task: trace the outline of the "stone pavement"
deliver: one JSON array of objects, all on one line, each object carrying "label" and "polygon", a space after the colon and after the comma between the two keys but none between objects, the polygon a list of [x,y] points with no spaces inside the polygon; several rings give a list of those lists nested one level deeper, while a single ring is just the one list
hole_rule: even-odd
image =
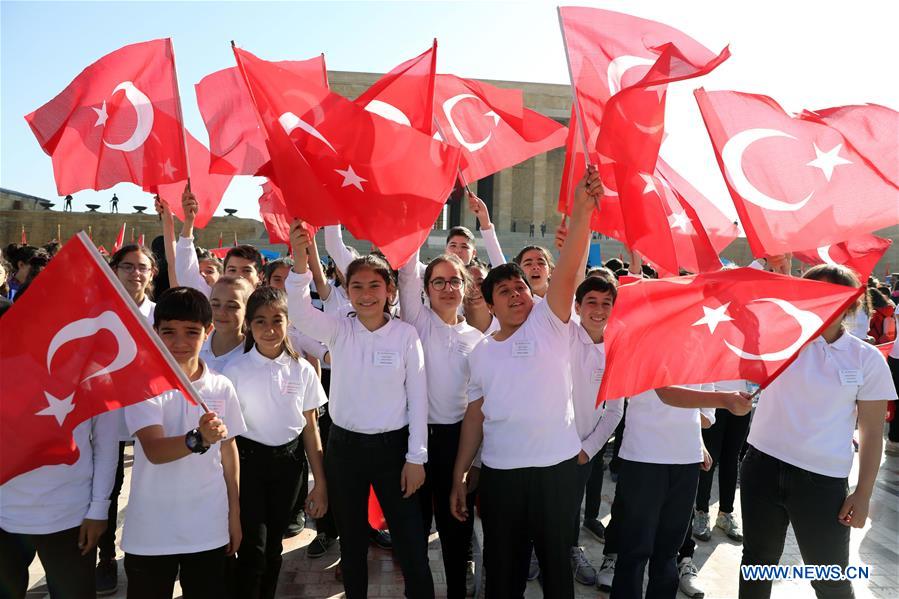
[{"label": "stone pavement", "polygon": [[[870,565],[870,580],[855,582],[854,587],[857,598],[899,598],[899,469],[899,457],[884,457],[871,502],[870,520],[864,529],[851,529],[850,565]],[[343,598],[342,587],[336,577],[339,554],[336,544],[323,558],[311,560],[306,557],[305,548],[314,537],[314,530],[308,528],[298,536],[285,542],[283,567],[277,596],[287,598]],[[715,530],[710,542],[698,542],[694,560],[700,570],[699,583],[704,590],[706,599],[729,599],[737,596],[741,546],[727,539],[719,530]],[[402,576],[389,551],[371,548],[369,555],[369,596],[373,598],[403,598]],[[808,582],[775,582],[772,596],[776,599],[814,599],[814,594]],[[445,584],[437,535],[431,534],[429,554],[438,597],[445,597]],[[40,561],[35,560],[31,568],[30,598],[47,596]],[[598,567],[601,562],[603,546],[583,529],[580,540],[590,560]],[[615,485],[605,471],[601,519],[607,525]],[[791,530],[781,563],[789,565],[801,564],[801,557]],[[121,526],[130,485],[131,448],[126,453],[126,479],[120,504],[119,526]],[[576,598],[605,598],[605,594],[595,589],[576,584]],[[113,597],[124,598],[126,585],[121,552],[119,552],[120,589]],[[525,595],[528,599],[543,597],[538,582],[531,582]],[[712,523],[717,513],[717,482],[713,487]],[[857,460],[849,481],[854,485],[857,478]],[[176,588],[176,597],[180,597],[180,589]],[[480,526],[475,527],[480,537]]]}]

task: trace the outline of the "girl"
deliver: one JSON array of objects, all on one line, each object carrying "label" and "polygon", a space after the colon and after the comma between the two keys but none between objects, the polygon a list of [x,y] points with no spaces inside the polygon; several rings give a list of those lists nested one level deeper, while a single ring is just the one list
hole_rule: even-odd
[{"label": "girl", "polygon": [[[417,253],[399,271],[401,311],[402,320],[414,326],[422,342],[428,383],[428,438],[429,460],[426,466],[426,482],[420,492],[424,531],[427,536],[433,515],[440,537],[449,599],[466,597],[466,577],[473,524],[472,518],[460,523],[448,511],[454,462],[458,449],[461,424],[467,405],[467,390],[469,379],[468,355],[483,336],[481,332],[467,323],[458,313],[464,297],[473,284],[461,259],[454,254],[444,254],[431,261],[421,277]],[[427,295],[429,307],[422,304],[422,293]]]},{"label": "girl", "polygon": [[248,430],[237,439],[240,463],[242,545],[238,557],[238,596],[247,598],[274,597],[281,565],[282,537],[290,521],[292,509],[300,489],[304,448],[316,483],[305,502],[305,510],[314,517],[321,517],[327,510],[328,499],[324,475],[321,444],[317,426],[317,409],[327,401],[314,370],[306,360],[301,360],[287,337],[287,296],[282,290],[263,286],[250,296],[246,309],[248,329],[243,353],[228,364],[224,373],[234,384]]},{"label": "girl", "polygon": [[142,315],[152,324],[155,304],[149,297],[152,292],[152,282],[158,271],[154,254],[148,248],[133,244],[127,244],[114,253],[109,263],[111,268],[137,306]]},{"label": "girl", "polygon": [[[866,524],[870,498],[881,459],[883,425],[887,401],[897,397],[886,363],[876,348],[849,334],[843,327],[853,319],[854,306],[835,318],[761,394],[750,428],[747,451],[740,467],[742,517],[744,522],[743,565],[776,565],[782,554],[787,527],[791,523],[805,564],[837,564],[844,568],[848,565],[850,527],[861,528]],[[805,273],[803,278],[854,287],[861,285],[854,272],[842,265],[817,265]],[[850,580],[818,580],[811,583],[819,597],[853,597]],[[740,599],[770,597],[772,582],[740,578]],[[856,490],[849,494],[848,479],[854,457],[852,436],[857,423],[859,434],[859,472]]]},{"label": "girl", "polygon": [[550,253],[546,248],[531,245],[523,248],[512,261],[520,266],[525,273],[533,294],[542,300],[547,292],[551,275],[554,268],[554,263]]},{"label": "girl", "polygon": [[368,495],[372,485],[391,530],[395,553],[405,577],[407,597],[427,599],[434,596],[433,582],[427,560],[427,548],[418,499],[412,496],[424,482],[427,457],[427,393],[422,345],[413,327],[387,316],[388,297],[395,290],[388,264],[372,255],[353,260],[346,268],[347,292],[354,311],[349,319],[318,311],[311,305],[310,288],[312,277],[307,268],[308,249],[312,241],[302,222],[295,221],[291,228],[291,243],[294,250],[294,268],[288,279],[290,319],[300,331],[328,345],[333,369],[348,376],[332,378],[330,394],[331,427],[325,466],[335,519],[340,537],[343,582],[348,599],[367,597]]},{"label": "girl", "polygon": [[245,278],[229,275],[221,277],[212,288],[210,299],[215,330],[207,339],[199,355],[211,370],[221,373],[230,360],[243,353],[243,346],[245,342],[245,333],[244,321],[247,301],[254,288]]}]

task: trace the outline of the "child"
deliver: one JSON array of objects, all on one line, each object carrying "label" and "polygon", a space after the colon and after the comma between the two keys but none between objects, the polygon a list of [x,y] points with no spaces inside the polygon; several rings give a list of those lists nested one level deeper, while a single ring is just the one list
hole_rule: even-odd
[{"label": "child", "polygon": [[342,575],[347,598],[356,599],[367,597],[367,552],[369,532],[367,513],[369,489],[372,485],[392,533],[394,549],[405,578],[407,597],[426,599],[434,596],[433,582],[427,560],[427,547],[418,498],[412,497],[424,481],[424,464],[427,460],[427,393],[422,346],[413,327],[387,316],[388,299],[394,288],[389,265],[372,255],[352,261],[346,271],[347,291],[354,313],[349,319],[316,310],[311,303],[309,286],[312,278],[306,267],[311,238],[300,221],[292,224],[291,235],[295,266],[288,279],[290,319],[299,330],[329,346],[332,368],[346,375],[332,378],[329,404],[332,421],[325,461],[330,500],[340,536]]},{"label": "child", "polygon": [[224,373],[234,384],[248,430],[236,440],[242,466],[240,477],[240,498],[243,539],[238,558],[238,596],[247,598],[274,597],[281,565],[282,537],[290,521],[291,511],[300,490],[304,447],[315,479],[315,486],[306,500],[306,510],[312,517],[321,517],[327,510],[328,501],[322,459],[322,450],[316,421],[317,409],[327,401],[314,369],[306,360],[300,359],[287,337],[287,297],[284,291],[271,287],[263,287],[253,292],[247,304],[248,333],[244,353],[230,362]]},{"label": "child", "polygon": [[263,284],[269,286],[283,290],[285,289],[285,281],[294,263],[288,258],[281,258],[268,262],[264,268],[264,273]]},{"label": "child", "polygon": [[109,265],[132,299],[143,316],[152,324],[155,304],[148,296],[152,291],[152,282],[158,271],[154,254],[148,248],[133,244],[127,244],[114,253],[110,260]]},{"label": "child", "polygon": [[[440,538],[449,599],[458,599],[466,597],[466,577],[474,520],[459,522],[448,511],[454,463],[458,449],[461,424],[467,404],[467,389],[469,381],[468,355],[484,335],[458,315],[463,298],[472,284],[464,264],[455,254],[445,254],[432,260],[424,270],[423,277],[419,275],[420,267],[417,253],[399,271],[402,319],[415,327],[423,345],[428,393],[428,462],[426,466],[426,482],[419,492],[425,536],[430,530],[433,515]],[[422,304],[423,292],[428,297],[428,307]],[[469,498],[470,509],[474,498]]]},{"label": "child", "polygon": [[553,259],[549,251],[545,247],[531,245],[522,249],[513,260],[515,264],[519,265],[526,274],[528,283],[534,295],[541,299],[545,297],[554,267]]},{"label": "child", "polygon": [[129,599],[171,597],[178,576],[185,598],[220,597],[226,592],[224,581],[226,557],[235,553],[241,541],[238,483],[239,461],[233,437],[246,431],[234,387],[228,379],[209,370],[200,358],[200,350],[212,327],[212,311],[204,294],[190,288],[178,287],[168,290],[160,297],[155,310],[155,330],[184,373],[193,383],[197,394],[211,411],[206,414],[201,406],[191,404],[179,391],[172,391],[125,408],[125,416],[129,429],[136,437],[128,512],[124,527],[122,546],[124,550]]},{"label": "child", "polygon": [[243,278],[227,275],[220,278],[212,288],[210,302],[213,317],[214,331],[207,339],[201,351],[200,357],[214,372],[221,373],[230,360],[243,353],[244,335],[244,324],[246,303],[253,289],[249,281]]}]

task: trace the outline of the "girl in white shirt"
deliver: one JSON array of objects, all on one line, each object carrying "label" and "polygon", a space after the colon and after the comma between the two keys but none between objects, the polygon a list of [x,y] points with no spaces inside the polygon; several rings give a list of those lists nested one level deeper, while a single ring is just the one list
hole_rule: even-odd
[{"label": "girl in white shirt", "polygon": [[[740,467],[741,509],[744,524],[743,565],[775,565],[781,559],[787,527],[791,524],[806,565],[836,564],[844,568],[848,565],[850,528],[864,528],[867,519],[871,494],[882,456],[882,433],[887,401],[897,397],[886,362],[876,348],[849,334],[845,327],[852,322],[854,306],[836,318],[800,352],[796,360],[762,391],[749,429],[748,448]],[[815,265],[802,278],[855,287],[861,285],[854,272],[842,265]],[[850,580],[818,580],[811,583],[819,597],[853,597]],[[740,598],[769,598],[772,581],[749,581],[740,577]],[[859,469],[857,488],[849,494],[848,478],[854,458],[853,434],[857,424]]]},{"label": "girl in white shirt", "polygon": [[[425,535],[429,531],[433,515],[440,538],[449,599],[460,599],[466,597],[466,572],[474,520],[458,521],[449,512],[453,469],[458,447],[462,421],[467,405],[467,390],[469,379],[468,357],[472,349],[482,339],[482,333],[458,315],[463,298],[473,284],[460,257],[452,254],[444,254],[432,260],[421,275],[417,252],[399,271],[401,314],[402,320],[414,326],[422,342],[428,383],[428,442],[429,460],[426,466],[426,482],[419,492]],[[422,294],[427,293],[428,305],[422,303]],[[473,505],[473,495],[469,494],[469,510]]]},{"label": "girl in white shirt", "polygon": [[242,353],[245,340],[245,330],[244,323],[247,301],[254,288],[245,278],[228,275],[224,275],[213,285],[210,297],[210,304],[212,308],[214,330],[203,345],[200,356],[211,370],[218,373],[222,373],[229,361]]},{"label": "girl in white shirt", "polygon": [[290,522],[292,509],[300,490],[305,448],[316,484],[305,501],[305,509],[313,518],[321,517],[327,510],[328,501],[317,421],[317,409],[327,401],[312,365],[297,355],[287,336],[288,315],[287,297],[283,290],[263,286],[252,294],[247,303],[248,331],[244,353],[231,361],[224,373],[234,384],[248,430],[237,439],[240,463],[242,545],[238,557],[238,596],[249,598],[274,598],[281,564],[282,537]]},{"label": "girl in white shirt", "polygon": [[294,253],[294,270],[288,278],[290,320],[300,331],[324,343],[329,347],[332,366],[337,375],[332,378],[329,403],[332,422],[325,462],[330,497],[340,539],[343,584],[348,599],[367,597],[367,559],[369,528],[367,518],[369,487],[373,487],[391,532],[394,551],[405,578],[406,596],[424,599],[434,597],[433,583],[427,559],[427,546],[418,498],[412,496],[424,482],[427,457],[427,391],[422,346],[414,327],[388,316],[388,299],[394,288],[391,271],[384,261],[371,255],[351,261],[346,270],[347,292],[354,311],[349,318],[318,311],[312,306],[310,292],[312,277],[306,266],[311,238],[303,223],[296,220],[291,228],[291,242]]},{"label": "girl in white shirt", "polygon": [[147,248],[132,243],[124,246],[114,253],[110,261],[109,265],[130,296],[134,301],[141,313],[152,326],[155,303],[148,298],[152,291],[152,282],[158,271],[154,254]]}]

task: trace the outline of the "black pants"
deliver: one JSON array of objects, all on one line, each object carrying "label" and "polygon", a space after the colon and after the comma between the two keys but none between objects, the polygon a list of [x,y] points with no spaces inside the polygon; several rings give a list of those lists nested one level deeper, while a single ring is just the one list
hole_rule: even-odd
[{"label": "black pants", "polygon": [[114,484],[110,497],[110,504],[108,512],[108,526],[98,541],[99,562],[116,560],[115,540],[118,516],[118,500],[122,487],[124,479],[124,451],[126,442],[119,442],[119,448],[118,465],[115,473]]},{"label": "black pants", "polygon": [[0,598],[21,599],[25,597],[28,584],[28,568],[37,554],[44,568],[49,594],[52,599],[95,599],[95,579],[96,549],[83,556],[78,547],[80,526],[54,533],[36,535],[12,533],[0,529]]},{"label": "black pants", "polygon": [[589,478],[586,485],[584,500],[584,519],[598,519],[602,496],[603,478],[605,470],[603,459],[608,443],[606,443],[592,460],[592,466]]},{"label": "black pants", "polygon": [[574,507],[571,546],[577,546],[579,542],[579,535],[581,523],[581,504],[583,503],[587,488],[594,469],[595,457],[582,465],[577,464],[577,487],[574,499],[575,503]]},{"label": "black pants", "polygon": [[[325,534],[328,538],[335,539],[338,537],[337,527],[334,520],[333,511],[329,509],[323,517],[316,520],[316,531],[321,534]],[[318,422],[324,455],[327,451],[328,441],[332,422],[328,410],[328,404],[325,404],[320,410]],[[322,369],[322,384],[325,391],[329,392],[331,373],[331,369]]]},{"label": "black pants", "polygon": [[[782,554],[788,525],[792,524],[803,561],[806,565],[837,564],[844,568],[848,565],[850,528],[838,522],[837,516],[848,493],[848,482],[846,478],[835,478],[807,471],[791,465],[749,446],[741,465],[741,509],[744,525],[742,565],[776,565]],[[812,585],[819,598],[852,598],[853,592],[850,581],[812,581]],[[739,595],[741,599],[768,598],[771,591],[771,581],[746,581],[740,578]]]},{"label": "black pants", "polygon": [[[464,522],[460,522],[451,515],[449,499],[453,480],[453,472],[461,430],[461,422],[453,424],[429,424],[428,461],[426,465],[426,481],[418,492],[421,503],[424,535],[427,539],[433,516],[439,535],[446,579],[448,599],[464,598],[466,594],[466,581],[467,563],[470,558],[474,520],[473,516]],[[474,494],[469,494],[468,499],[469,514],[474,514]]]},{"label": "black pants", "polygon": [[705,445],[713,461],[711,470],[700,472],[699,485],[696,500],[696,509],[708,513],[709,503],[714,474],[717,468],[719,480],[719,512],[733,513],[740,453],[747,437],[750,421],[750,414],[735,416],[725,409],[716,409],[715,422],[710,428],[702,430]]},{"label": "black pants", "polygon": [[[899,401],[893,401],[894,407],[894,415],[892,420],[889,424],[888,431],[888,440],[894,442],[899,442]],[[887,361],[891,372],[894,385],[899,393],[899,359],[888,357]],[[898,339],[895,343],[899,343]]]},{"label": "black pants", "polygon": [[486,595],[491,598],[506,599],[523,597],[526,586],[529,557],[532,540],[543,578],[544,596],[561,599],[574,597],[573,578],[570,563],[571,532],[578,478],[576,456],[553,466],[501,470],[482,466],[479,488],[484,535],[484,565],[486,572]]},{"label": "black pants", "polygon": [[219,599],[227,593],[225,581],[226,573],[226,559],[225,546],[211,550],[187,554],[148,556],[125,553],[125,570],[128,580],[127,599],[167,599],[172,597],[176,576],[180,581],[184,599]]},{"label": "black pants", "polygon": [[610,472],[617,474],[620,468],[621,458],[619,458],[619,453],[623,438],[625,427],[628,400],[624,400],[623,412],[623,416],[615,429],[613,447],[613,454],[609,466]]},{"label": "black pants", "polygon": [[611,594],[617,599],[635,599],[643,596],[643,583],[646,566],[649,561],[649,580],[645,597],[650,598],[672,598],[677,594],[678,580],[676,557],[683,543],[693,510],[699,474],[699,464],[656,464],[622,460],[619,475],[616,499],[619,509],[617,515],[618,555]]},{"label": "black pants", "polygon": [[408,442],[408,428],[404,428],[386,433],[369,435],[348,431],[332,423],[325,460],[330,507],[333,511],[340,539],[342,578],[347,599],[367,598],[368,579],[367,558],[369,542],[368,506],[369,488],[373,487],[391,532],[394,555],[399,563],[404,576],[407,597],[425,599],[434,598],[433,581],[428,563],[426,539],[422,524],[420,500],[414,495],[406,500],[400,489],[401,472],[404,466]]}]

